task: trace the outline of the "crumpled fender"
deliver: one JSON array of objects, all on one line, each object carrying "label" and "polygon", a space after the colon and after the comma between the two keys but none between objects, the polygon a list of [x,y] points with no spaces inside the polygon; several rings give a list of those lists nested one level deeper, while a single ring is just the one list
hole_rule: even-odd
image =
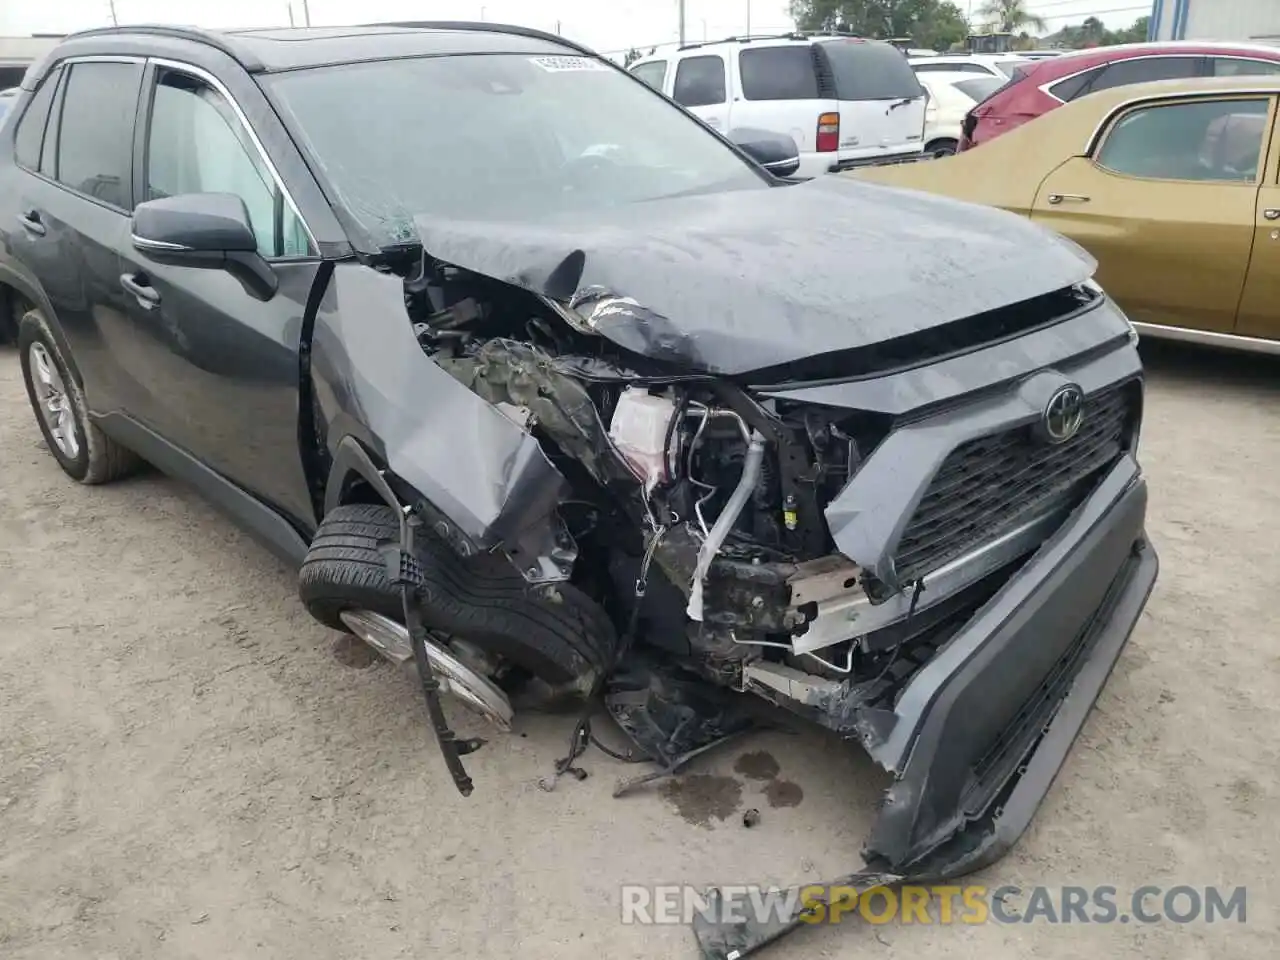
[{"label": "crumpled fender", "polygon": [[[332,461],[339,461],[339,448],[346,437],[360,444],[378,462],[422,497],[439,521],[453,525],[445,538],[463,553],[502,546],[523,571],[536,571],[530,579],[548,581],[567,578],[570,569],[557,542],[556,504],[567,494],[568,484],[529,433],[439,367],[419,346],[404,307],[403,285],[400,278],[351,262],[338,264],[315,319],[310,369],[326,445]],[[334,476],[326,493],[326,509],[332,506],[343,480]]]}]

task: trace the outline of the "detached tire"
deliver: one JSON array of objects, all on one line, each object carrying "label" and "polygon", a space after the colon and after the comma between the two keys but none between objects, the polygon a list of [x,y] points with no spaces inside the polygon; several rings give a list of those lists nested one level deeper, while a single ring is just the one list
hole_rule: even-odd
[{"label": "detached tire", "polygon": [[[427,536],[417,552],[426,582],[418,593],[424,622],[431,628],[469,642],[524,669],[553,687],[573,686],[585,693],[612,663],[617,637],[607,614],[592,599],[568,583],[533,589],[504,557],[488,555],[462,560],[443,544]],[[399,518],[390,506],[357,504],[336,507],[323,519],[299,574],[300,597],[312,616],[333,629],[346,631],[340,615],[343,611],[363,609],[403,622],[400,592],[388,580],[380,547],[399,540]]]},{"label": "detached tire", "polygon": [[141,462],[135,454],[106,435],[89,419],[83,394],[43,314],[36,309],[24,314],[19,324],[18,341],[23,376],[29,400],[47,447],[65,473],[74,480],[89,485],[110,482],[135,472]]}]

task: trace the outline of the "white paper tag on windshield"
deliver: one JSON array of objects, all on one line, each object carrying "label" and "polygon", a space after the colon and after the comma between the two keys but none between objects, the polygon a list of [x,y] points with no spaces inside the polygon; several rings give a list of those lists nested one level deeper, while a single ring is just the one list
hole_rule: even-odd
[{"label": "white paper tag on windshield", "polygon": [[599,61],[588,57],[566,56],[544,56],[529,58],[531,62],[548,72],[595,71],[608,71],[610,67]]}]

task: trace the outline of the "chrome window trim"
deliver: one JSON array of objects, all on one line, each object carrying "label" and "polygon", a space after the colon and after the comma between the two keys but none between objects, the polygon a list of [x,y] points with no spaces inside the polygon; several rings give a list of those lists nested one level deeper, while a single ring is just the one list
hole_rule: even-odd
[{"label": "chrome window trim", "polygon": [[1274,100],[1277,96],[1277,89],[1242,88],[1222,91],[1198,91],[1160,94],[1135,97],[1115,105],[1095,127],[1088,139],[1081,155],[1092,159],[1105,133],[1120,114],[1134,107],[1146,105],[1171,105],[1188,100],[1209,98],[1231,100],[1263,97]]},{"label": "chrome window trim", "polygon": [[[1280,68],[1280,60],[1264,59],[1259,57],[1240,54],[1216,53],[1177,53],[1153,51],[1132,57],[1124,57],[1098,64],[1055,79],[1039,86],[1037,89],[1060,104],[1067,102],[1062,100],[1051,92],[1050,88],[1063,82],[1077,77],[1089,72],[1107,67],[1114,63],[1133,60],[1149,59],[1153,57],[1168,59],[1227,59],[1269,64],[1273,64]],[[1189,78],[1190,79],[1214,79],[1213,77]]]},{"label": "chrome window trim", "polygon": [[[139,56],[119,54],[104,54],[100,55],[75,55],[59,59],[49,64],[40,79],[42,84],[56,68],[69,66],[79,63],[106,63],[145,64],[147,58]],[[18,165],[23,171],[78,197],[115,212],[128,216],[130,212],[122,207],[86,193],[43,172]],[[30,102],[30,97],[23,109],[24,117]],[[50,105],[50,119],[52,117],[55,104]],[[133,149],[131,142],[129,152],[132,161]],[[59,126],[63,117],[59,110]],[[45,138],[50,134],[46,125]],[[65,89],[62,97],[65,102]]]},{"label": "chrome window trim", "polygon": [[[314,235],[282,178],[244,112],[228,88],[216,77],[207,70],[185,62],[163,58],[153,57],[148,59],[153,65],[186,73],[207,84],[226,100],[245,130],[285,201],[294,215],[301,224],[308,239],[312,252],[301,259],[313,258],[318,254],[319,246]],[[288,259],[300,259],[295,255]],[[284,257],[273,257],[268,259],[281,259]]]}]

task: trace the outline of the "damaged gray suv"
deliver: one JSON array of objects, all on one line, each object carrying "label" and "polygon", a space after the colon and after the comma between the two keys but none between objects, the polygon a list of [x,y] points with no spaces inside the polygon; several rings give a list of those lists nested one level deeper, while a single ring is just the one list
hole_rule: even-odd
[{"label": "damaged gray suv", "polygon": [[[132,27],[75,34],[26,74],[0,156],[0,306],[15,330],[29,397],[51,453],[71,479],[94,484],[122,477],[144,460],[188,481],[300,570],[300,596],[315,618],[416,666],[445,759],[460,790],[473,790],[461,759],[483,743],[454,736],[439,697],[453,695],[503,729],[523,704],[600,703],[661,773],[751,724],[768,702],[857,743],[895,777],[850,884],[957,876],[996,860],[1019,837],[1058,770],[1145,605],[1159,566],[1144,531],[1147,492],[1137,459],[1144,381],[1131,325],[1091,279],[1094,263],[1077,247],[1020,218],[943,199],[835,178],[793,183],[765,170],[762,144],[738,146],[593,52],[540,32],[483,23],[414,24],[217,34],[169,27]],[[704,956],[740,957],[795,925],[798,915],[763,926],[712,911],[696,925]],[[560,775],[590,741],[586,706]]]}]

